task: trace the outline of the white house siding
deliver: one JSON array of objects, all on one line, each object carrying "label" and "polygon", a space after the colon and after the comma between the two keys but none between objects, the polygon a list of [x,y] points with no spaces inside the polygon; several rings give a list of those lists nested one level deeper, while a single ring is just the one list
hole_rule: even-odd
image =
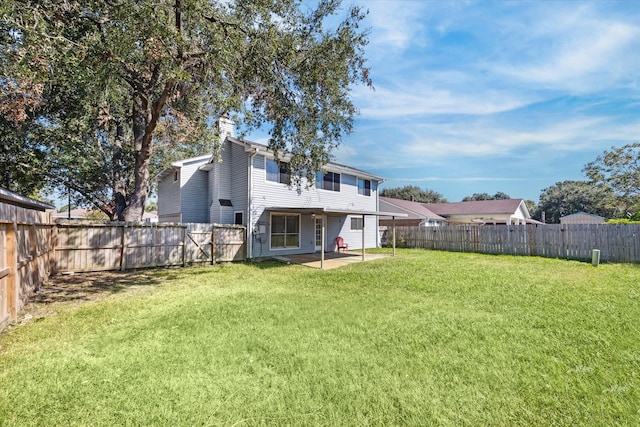
[{"label": "white house siding", "polygon": [[[341,188],[340,192],[312,188],[307,190],[303,187],[300,194],[295,188],[289,188],[284,184],[271,182],[266,180],[265,156],[255,155],[253,163],[253,178],[252,223],[249,228],[251,231],[256,224],[270,226],[271,207],[296,208],[319,208],[373,211],[377,211],[377,182],[372,182],[371,196],[363,196],[358,194],[356,176],[341,173]],[[301,216],[301,225],[300,248],[292,249],[280,249],[271,251],[269,242],[261,242],[262,237],[254,237],[254,256],[265,256],[282,254],[306,253],[313,252],[315,248],[314,227],[314,221],[309,213]],[[343,237],[349,248],[358,249],[362,247],[362,230],[351,230],[351,221],[349,216],[327,216],[327,250],[335,250],[335,238],[339,236]],[[377,246],[377,218],[373,216],[365,216],[365,247],[373,247]],[[268,229],[265,234],[270,234]]]},{"label": "white house siding", "polygon": [[183,163],[180,173],[180,179],[182,187],[181,194],[181,202],[182,222],[205,222],[209,219],[208,200],[208,176],[207,172],[198,170],[199,167],[206,164],[206,160],[199,159]]},{"label": "white house siding", "polygon": [[174,174],[171,173],[159,181],[158,186],[158,216],[159,222],[181,222],[180,201],[180,181],[174,181]]},{"label": "white house siding", "polygon": [[[235,212],[239,211],[243,212],[243,217],[246,221],[247,192],[248,160],[249,154],[245,152],[243,147],[227,141],[220,153],[220,161],[214,163],[211,167],[208,180],[209,190],[209,203],[210,207],[209,220],[212,223],[234,224],[235,220]],[[224,199],[230,200],[233,206],[221,206],[219,200]]]},{"label": "white house siding", "polygon": [[243,221],[246,225],[248,196],[248,163],[250,154],[246,152],[243,147],[236,144],[230,144],[231,148],[230,167],[230,175],[232,178],[230,181],[230,198],[234,207],[229,208],[229,215],[227,223],[235,223],[235,212],[239,211],[243,213]]}]

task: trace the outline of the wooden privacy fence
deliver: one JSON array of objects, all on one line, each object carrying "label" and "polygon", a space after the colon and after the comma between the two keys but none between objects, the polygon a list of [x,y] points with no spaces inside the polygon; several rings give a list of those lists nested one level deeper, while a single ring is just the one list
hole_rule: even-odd
[{"label": "wooden privacy fence", "polygon": [[211,224],[128,224],[124,223],[106,224],[88,224],[60,223],[57,227],[53,272],[80,272],[110,270],[122,270],[151,267],[180,266],[201,263],[210,263],[245,260],[246,256],[246,228],[242,226]]},{"label": "wooden privacy fence", "polygon": [[15,319],[32,294],[39,289],[42,283],[49,277],[51,257],[53,253],[53,240],[54,226],[48,222],[48,214],[0,202],[0,330],[10,321]]},{"label": "wooden privacy fence", "polygon": [[[428,227],[406,226],[396,227],[396,245],[404,247],[440,250],[497,254],[526,255],[583,260],[591,260],[593,248],[600,250],[600,260],[612,262],[640,262],[640,224],[547,224],[543,225],[497,225],[473,226],[469,225]],[[392,229],[384,231],[383,241],[390,242]]]}]

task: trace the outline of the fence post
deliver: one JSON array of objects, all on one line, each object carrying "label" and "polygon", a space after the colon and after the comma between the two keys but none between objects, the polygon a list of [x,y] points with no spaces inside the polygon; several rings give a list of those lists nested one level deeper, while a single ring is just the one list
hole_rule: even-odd
[{"label": "fence post", "polygon": [[183,224],[182,231],[183,229],[182,236],[182,267],[186,267],[186,246],[187,230],[187,226]]},{"label": "fence post", "polygon": [[126,244],[127,246],[126,239],[126,225],[125,223],[122,227],[121,248],[120,269],[120,271],[125,271],[126,269]]},{"label": "fence post", "polygon": [[9,274],[6,278],[7,290],[7,313],[10,320],[17,320],[18,292],[17,286],[18,282],[17,274],[18,276],[17,241],[17,224],[14,222],[7,224],[6,230],[6,248],[7,266],[10,270]]},{"label": "fence post", "polygon": [[33,285],[35,290],[40,290],[40,274],[38,266],[39,258],[38,248],[37,241],[37,233],[35,224],[31,224],[29,227],[29,252],[31,258],[28,263]]},{"label": "fence post", "polygon": [[392,219],[392,256],[396,257],[396,231],[395,216],[393,216]]},{"label": "fence post", "polygon": [[213,263],[216,264],[219,257],[220,258],[218,241],[219,233],[221,233],[221,229],[218,227],[214,225],[212,229],[212,249]]}]

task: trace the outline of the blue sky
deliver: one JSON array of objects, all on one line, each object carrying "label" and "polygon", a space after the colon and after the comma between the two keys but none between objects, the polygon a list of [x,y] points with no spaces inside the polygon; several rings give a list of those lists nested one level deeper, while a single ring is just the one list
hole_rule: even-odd
[{"label": "blue sky", "polygon": [[563,180],[585,180],[581,169],[605,150],[640,140],[640,2],[630,1],[479,1],[357,0],[358,4],[369,10],[365,25],[370,28],[370,42],[367,49],[375,90],[360,86],[354,88],[353,96],[360,113],[354,131],[335,152],[335,160],[385,177],[384,188],[414,185],[439,192],[451,202],[473,194],[504,192],[515,198],[538,200],[543,189]]}]

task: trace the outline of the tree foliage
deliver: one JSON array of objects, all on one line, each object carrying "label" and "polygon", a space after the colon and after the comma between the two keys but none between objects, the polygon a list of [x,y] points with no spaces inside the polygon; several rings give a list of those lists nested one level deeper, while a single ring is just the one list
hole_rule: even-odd
[{"label": "tree foliage", "polygon": [[584,212],[599,215],[607,218],[616,215],[616,200],[615,195],[611,189],[605,185],[593,185],[586,181],[563,181],[542,190],[538,207],[539,211],[533,216],[537,219],[541,219],[541,212],[545,212],[545,222],[550,223],[560,223],[560,217],[578,212]]},{"label": "tree foliage", "polygon": [[[29,1],[7,0],[0,7],[0,82],[1,118],[10,130],[3,137],[3,161],[46,177],[47,182],[72,188],[79,202],[92,204],[112,218],[140,221],[151,186],[150,176],[176,157],[214,152],[219,142],[213,120],[229,113],[247,132],[266,124],[270,125],[270,146],[276,153],[286,150],[293,154],[290,165],[295,184],[299,185],[303,176],[313,180],[314,172],[330,159],[331,151],[352,128],[356,109],[349,97],[354,82],[372,86],[364,55],[368,32],[358,29],[365,14],[357,7],[350,7],[340,22],[328,24],[331,17],[341,12],[339,0],[321,0],[314,9],[299,0],[229,1],[191,0],[145,0]],[[14,156],[21,141],[34,159]]]},{"label": "tree foliage", "polygon": [[443,195],[434,191],[426,189],[424,190],[416,186],[407,185],[407,186],[394,188],[384,189],[379,194],[384,197],[394,198],[404,200],[411,200],[423,203],[443,203],[447,201],[443,196]]},{"label": "tree foliage", "polygon": [[475,193],[471,196],[463,197],[462,201],[471,201],[494,200],[507,200],[512,198],[504,192],[498,192],[493,195],[489,195],[488,193]]},{"label": "tree foliage", "polygon": [[623,210],[632,214],[640,210],[640,143],[634,143],[619,147],[612,147],[610,151],[606,151],[584,167],[583,171],[594,185],[605,185],[611,188],[615,193],[618,199],[618,204]]}]

